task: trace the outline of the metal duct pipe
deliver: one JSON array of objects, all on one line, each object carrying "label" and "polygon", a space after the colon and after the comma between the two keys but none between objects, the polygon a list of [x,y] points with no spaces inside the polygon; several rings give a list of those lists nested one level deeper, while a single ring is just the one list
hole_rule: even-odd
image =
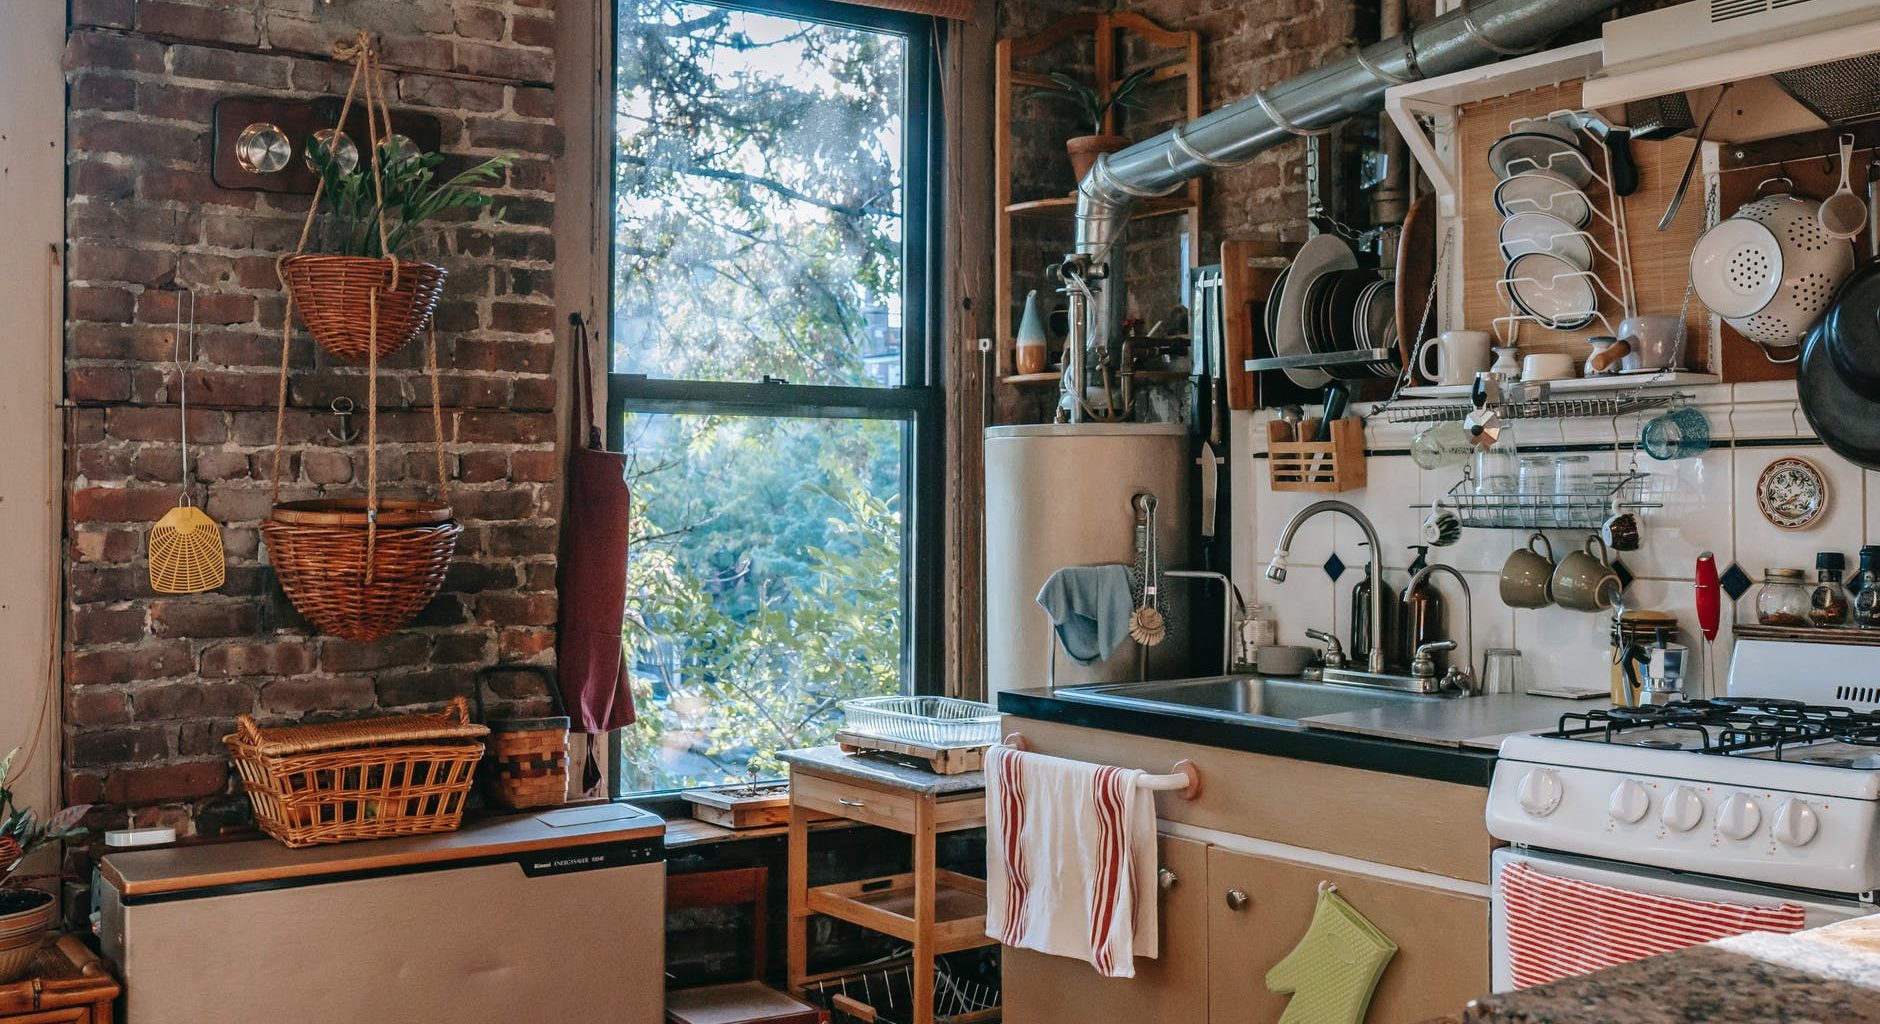
[{"label": "metal duct pipe", "polygon": [[[1504,56],[1533,50],[1561,31],[1616,5],[1616,0],[1485,0],[1473,6],[1465,1],[1461,7],[1409,32],[1371,45],[1342,60],[1307,73],[1111,155],[1102,156],[1078,186],[1077,252],[1102,265],[1135,200],[1169,194],[1187,181],[1217,168],[1241,164],[1296,135],[1325,130],[1348,118],[1380,109],[1387,86],[1465,70]],[[1105,326],[1099,313],[1093,327],[1102,339]]]}]

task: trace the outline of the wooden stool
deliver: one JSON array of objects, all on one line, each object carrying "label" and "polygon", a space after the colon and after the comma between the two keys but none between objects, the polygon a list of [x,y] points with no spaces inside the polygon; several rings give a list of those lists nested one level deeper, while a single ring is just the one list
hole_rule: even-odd
[{"label": "wooden stool", "polygon": [[96,955],[75,935],[64,935],[42,949],[23,979],[0,986],[0,1024],[16,1021],[34,1024],[113,1024],[113,1003],[121,988]]},{"label": "wooden stool", "polygon": [[666,1000],[667,1024],[817,1024],[820,1015],[815,1007],[761,983],[766,961],[768,871],[763,867],[670,875],[667,880],[667,910],[748,904],[752,907],[750,954],[752,980],[709,985],[669,991]]}]

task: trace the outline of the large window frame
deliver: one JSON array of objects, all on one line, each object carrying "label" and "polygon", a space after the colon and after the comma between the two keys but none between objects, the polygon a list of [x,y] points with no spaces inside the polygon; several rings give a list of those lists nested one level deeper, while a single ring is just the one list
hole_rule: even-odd
[{"label": "large window frame", "polygon": [[[931,247],[940,236],[939,188],[943,150],[936,50],[937,22],[933,17],[823,0],[697,0],[715,6],[890,33],[904,39],[906,58],[903,146],[904,184],[901,384],[894,386],[837,386],[794,383],[770,377],[754,382],[654,378],[646,375],[614,372],[608,348],[606,427],[608,448],[618,451],[625,447],[624,426],[628,413],[671,413],[761,417],[887,420],[903,423],[902,605],[904,617],[901,669],[905,693],[943,694],[945,428],[939,346],[933,343],[942,320],[933,298],[943,293],[940,264]],[[597,153],[606,180],[606,254],[600,262],[605,285],[598,294],[611,298],[616,274],[613,212],[616,208],[612,112],[618,85],[611,41],[602,75],[604,142]],[[616,776],[610,780],[615,796],[660,796],[677,791],[622,791]],[[610,762],[618,765],[618,734],[610,745]],[[609,20],[610,33],[618,27],[617,11]]]}]

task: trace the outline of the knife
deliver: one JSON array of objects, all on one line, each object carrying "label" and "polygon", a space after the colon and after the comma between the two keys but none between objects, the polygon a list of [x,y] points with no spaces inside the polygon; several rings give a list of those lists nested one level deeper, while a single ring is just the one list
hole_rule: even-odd
[{"label": "knife", "polygon": [[[1197,403],[1203,390],[1201,383],[1205,372],[1208,426],[1196,463],[1200,468],[1201,505],[1199,523],[1201,537],[1208,539],[1215,537],[1219,486],[1220,468],[1224,461],[1217,453],[1221,445],[1221,351],[1217,346],[1221,338],[1221,325],[1218,318],[1220,287],[1213,278],[1197,281],[1195,289],[1197,308],[1194,312],[1191,340]],[[1197,434],[1200,423],[1197,415]]]}]

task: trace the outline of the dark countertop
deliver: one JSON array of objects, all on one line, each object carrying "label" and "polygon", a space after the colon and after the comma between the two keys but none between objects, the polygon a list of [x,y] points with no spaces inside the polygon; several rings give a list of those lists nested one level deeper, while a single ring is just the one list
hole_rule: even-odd
[{"label": "dark countertop", "polygon": [[[1058,698],[1045,688],[1001,692],[996,703],[1003,714],[1052,722],[1262,754],[1485,787],[1490,781],[1496,757],[1493,749],[1400,739],[1358,732],[1335,731],[1275,722],[1228,722],[1176,712],[1114,707]],[[1536,729],[1550,727],[1550,722],[1537,725]]]}]

